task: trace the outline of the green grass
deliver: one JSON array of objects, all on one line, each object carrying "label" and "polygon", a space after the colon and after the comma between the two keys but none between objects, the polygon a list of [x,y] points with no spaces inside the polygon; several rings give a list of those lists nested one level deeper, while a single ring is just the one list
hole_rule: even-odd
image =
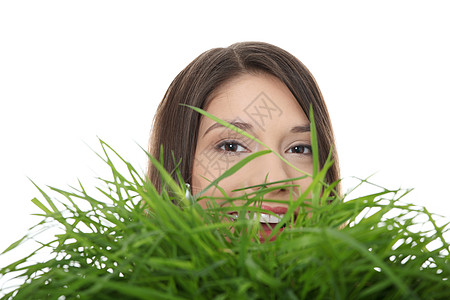
[{"label": "green grass", "polygon": [[[287,224],[283,232],[272,242],[260,242],[258,236],[259,222],[244,217],[246,212],[255,213],[262,211],[258,206],[265,194],[271,191],[270,185],[247,195],[247,204],[241,207],[232,207],[233,199],[225,197],[230,203],[230,208],[213,205],[205,211],[195,201],[207,196],[186,197],[186,187],[179,183],[152,158],[153,163],[158,166],[165,185],[161,194],[138,171],[104,142],[100,141],[103,151],[102,158],[111,170],[110,178],[100,180],[97,188],[102,196],[92,197],[83,186],[67,191],[51,187],[49,192],[39,189],[43,196],[32,200],[42,211],[42,221],[31,231],[57,224],[61,232],[24,258],[1,269],[0,276],[11,272],[26,282],[1,299],[292,299],[450,299],[450,276],[449,244],[443,236],[449,231],[449,224],[439,225],[441,220],[428,212],[425,208],[403,203],[402,198],[409,191],[380,189],[375,193],[351,199],[334,195],[331,187],[323,183],[327,169],[332,163],[329,159],[322,169],[314,167],[313,182],[309,188],[296,199],[288,201],[290,209],[277,228]],[[266,150],[240,162],[212,183],[209,188],[219,188],[222,179],[233,174],[252,158],[272,152]],[[241,211],[236,221],[226,223],[227,212],[235,210]],[[25,237],[12,245],[4,252],[13,251],[31,237]],[[35,259],[42,251],[53,252],[43,263]],[[294,210],[300,211],[297,221],[293,222]],[[311,190],[313,199],[306,198]]]}]

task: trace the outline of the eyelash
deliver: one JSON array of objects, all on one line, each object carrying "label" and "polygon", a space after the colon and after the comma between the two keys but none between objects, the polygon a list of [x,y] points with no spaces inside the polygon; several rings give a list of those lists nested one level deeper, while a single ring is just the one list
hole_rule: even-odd
[{"label": "eyelash", "polygon": [[[216,147],[216,149],[223,152],[227,154],[233,154],[241,152],[249,152],[247,148],[240,143],[234,140],[227,140],[219,143]],[[231,145],[236,145],[245,149],[247,151],[231,151],[223,149],[221,148],[224,147],[228,146]]]},{"label": "eyelash", "polygon": [[[248,148],[247,148],[238,142],[234,140],[227,140],[219,143],[216,147],[216,149],[225,153],[230,154],[234,153],[233,154],[241,152],[249,152]],[[290,147],[288,151],[290,151],[288,153],[298,154],[307,155],[311,155],[312,153],[312,149],[310,145],[306,145],[298,144],[300,145],[295,145],[291,147]],[[233,151],[222,149],[222,148],[230,145],[236,145],[237,147],[241,147],[245,149],[246,151]],[[301,148],[302,152],[291,152],[290,150],[295,149],[293,148],[297,147]]]},{"label": "eyelash", "polygon": [[[302,149],[302,152],[298,153],[294,152],[289,152],[295,154],[311,155],[312,153],[312,147],[309,145],[300,145],[302,144],[293,146],[290,148],[288,149],[290,150],[296,147],[298,147]],[[306,154],[305,152],[306,150]]]}]

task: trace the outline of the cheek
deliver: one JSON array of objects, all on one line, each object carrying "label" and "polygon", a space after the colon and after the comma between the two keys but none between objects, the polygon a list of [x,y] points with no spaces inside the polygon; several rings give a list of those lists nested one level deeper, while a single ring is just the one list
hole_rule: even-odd
[{"label": "cheek", "polygon": [[[300,192],[302,193],[310,186],[312,182],[312,178],[311,177],[307,177],[307,178],[299,180],[296,182],[299,186],[300,188]],[[312,195],[307,196],[309,197]]]},{"label": "cheek", "polygon": [[207,187],[208,183],[208,181],[203,177],[207,177],[204,171],[197,163],[194,163],[191,180],[191,191],[193,195],[197,194],[202,190]]},{"label": "cheek", "polygon": [[[231,167],[236,163],[236,158],[217,151],[211,150],[204,150],[200,153],[196,153],[194,160],[193,170],[192,177],[192,183],[195,188],[199,191],[208,186],[210,182],[215,180],[227,170]],[[220,187],[225,181],[221,181]]]},{"label": "cheek", "polygon": [[[294,191],[297,196],[305,192],[312,182],[312,177],[308,176],[307,177],[302,179],[296,180],[293,183],[296,187]],[[294,170],[287,175],[291,178],[304,176],[305,175]],[[307,169],[301,169],[310,174],[312,173],[312,167],[311,170]],[[307,198],[311,198],[311,193],[307,196]]]},{"label": "cheek", "polygon": [[216,179],[219,176],[227,169],[228,165],[226,161],[215,151],[204,151],[195,156],[194,162],[195,170],[196,175],[204,177],[211,181]]},{"label": "cheek", "polygon": [[[207,169],[205,170],[204,166],[198,164],[194,164],[192,179],[192,192],[194,195],[197,194],[205,188],[214,180],[222,174],[216,171]],[[238,185],[243,180],[240,180],[242,173],[242,169],[235,174],[220,181],[219,185],[222,190],[230,197],[237,196],[232,191],[243,186]],[[219,189],[212,187],[202,194],[202,196],[210,197],[213,199],[200,199],[198,202],[203,209],[205,209],[211,206],[211,203],[207,203],[213,201],[218,205],[223,205],[226,200],[219,199],[224,197],[223,193]]]},{"label": "cheek", "polygon": [[[295,160],[290,161],[294,166],[303,171],[307,173],[312,174],[313,170],[313,165],[312,158],[308,157],[305,158],[297,160]],[[293,170],[291,170],[294,172],[297,172]],[[294,175],[297,176],[299,175]]]}]

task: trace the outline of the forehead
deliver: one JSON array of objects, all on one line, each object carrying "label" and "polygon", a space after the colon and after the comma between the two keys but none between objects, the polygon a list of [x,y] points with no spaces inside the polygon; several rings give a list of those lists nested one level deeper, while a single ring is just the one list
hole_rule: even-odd
[{"label": "forehead", "polygon": [[[287,126],[308,125],[309,121],[295,98],[284,83],[275,77],[267,74],[244,74],[228,82],[216,90],[206,109],[210,113],[224,120],[228,121],[237,119],[251,124],[256,128],[262,130],[268,125]],[[202,118],[201,131],[205,129],[204,127],[215,123],[210,118]]]}]

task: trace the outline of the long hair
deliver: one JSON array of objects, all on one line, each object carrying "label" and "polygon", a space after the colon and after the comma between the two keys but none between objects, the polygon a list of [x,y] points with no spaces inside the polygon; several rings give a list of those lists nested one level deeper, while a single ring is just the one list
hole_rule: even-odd
[{"label": "long hair", "polygon": [[[319,163],[322,168],[330,151],[334,165],[327,171],[326,182],[331,183],[339,179],[339,166],[333,131],[330,118],[323,97],[315,80],[310,72],[296,57],[284,50],[271,44],[259,42],[240,42],[225,48],[214,48],[203,53],[195,59],[183,70],[173,80],[165,94],[155,114],[149,146],[149,152],[154,158],[160,159],[160,147],[163,146],[163,165],[169,172],[175,170],[175,164],[172,153],[177,161],[180,172],[187,183],[191,179],[201,117],[197,112],[179,104],[186,104],[205,109],[215,90],[228,81],[240,75],[247,73],[253,74],[266,73],[276,77],[287,86],[308,118],[310,105],[312,106],[316,125],[319,153]],[[148,171],[148,177],[158,190],[161,191],[161,179],[157,170],[149,162]],[[340,194],[340,185],[336,185],[335,191]]]}]

